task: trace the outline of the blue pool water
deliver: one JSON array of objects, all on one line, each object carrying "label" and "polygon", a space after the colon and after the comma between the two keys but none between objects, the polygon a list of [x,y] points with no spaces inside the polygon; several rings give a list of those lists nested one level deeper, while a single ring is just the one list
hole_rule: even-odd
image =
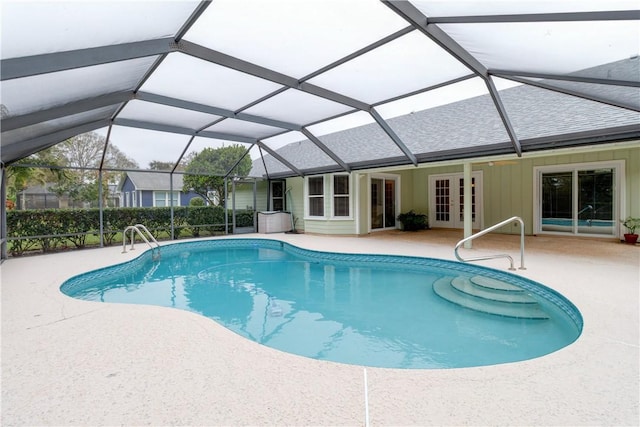
[{"label": "blue pool water", "polygon": [[[539,357],[564,347],[576,340],[582,330],[582,319],[577,309],[561,295],[533,281],[495,270],[467,264],[424,258],[375,255],[356,255],[307,251],[279,241],[263,239],[220,239],[162,246],[160,260],[154,261],[148,252],[129,262],[83,274],[70,279],[62,285],[61,292],[78,299],[116,303],[149,304],[183,309],[209,317],[242,336],[267,346],[307,357],[359,365],[396,368],[455,368],[497,364]],[[544,319],[509,317],[462,307],[440,297],[433,291],[435,282],[457,277],[462,280],[483,276],[487,280],[507,280],[530,298],[548,318]]]}]

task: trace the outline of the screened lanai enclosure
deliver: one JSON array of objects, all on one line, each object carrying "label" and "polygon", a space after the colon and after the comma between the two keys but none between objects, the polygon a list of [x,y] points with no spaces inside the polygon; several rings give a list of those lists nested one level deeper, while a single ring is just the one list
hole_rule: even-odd
[{"label": "screened lanai enclosure", "polygon": [[[280,180],[290,177],[506,155],[520,156],[541,150],[634,140],[640,138],[640,12],[637,1],[555,1],[221,0],[213,1],[22,2],[2,1],[1,124],[2,197],[6,200],[10,168],[44,168],[49,174],[81,169],[80,184],[97,182],[96,204],[101,210],[107,203],[109,190],[126,171],[142,171],[166,176],[165,205],[174,206],[173,190],[190,190],[189,184],[175,189],[174,176],[218,177],[228,182],[239,179]],[[208,169],[194,160],[205,153],[227,154]],[[3,258],[6,254],[6,204],[2,203]],[[222,190],[206,189],[221,201],[230,202]]]}]

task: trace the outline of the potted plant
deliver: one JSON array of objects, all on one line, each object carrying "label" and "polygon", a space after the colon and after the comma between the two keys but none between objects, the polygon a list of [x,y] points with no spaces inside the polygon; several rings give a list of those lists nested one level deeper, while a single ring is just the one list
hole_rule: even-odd
[{"label": "potted plant", "polygon": [[423,214],[416,213],[412,210],[409,211],[398,215],[397,220],[401,222],[403,227],[403,230],[408,231],[415,231],[429,228],[428,227],[427,215]]},{"label": "potted plant", "polygon": [[625,241],[630,244],[635,244],[638,239],[638,234],[636,234],[636,229],[640,228],[640,218],[627,217],[625,220],[621,220],[623,226],[627,229],[628,233],[624,233]]}]

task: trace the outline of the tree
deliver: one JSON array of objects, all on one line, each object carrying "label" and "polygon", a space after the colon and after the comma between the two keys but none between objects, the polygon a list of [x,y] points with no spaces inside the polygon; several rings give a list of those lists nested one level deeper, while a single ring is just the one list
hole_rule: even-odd
[{"label": "tree", "polygon": [[149,163],[149,169],[151,170],[166,171],[171,171],[173,168],[174,164],[173,162],[169,162],[154,160],[150,162]]},{"label": "tree", "polygon": [[[102,135],[94,132],[89,132],[69,139],[57,145],[52,148],[65,166],[75,168],[71,170],[67,170],[63,179],[58,181],[53,190],[59,195],[66,194],[75,200],[92,203],[98,199],[98,182],[99,174],[96,169],[100,167],[104,154],[104,167],[123,169],[131,169],[138,168],[138,164],[132,159],[127,156],[113,143],[105,144],[106,140]],[[109,184],[115,184],[121,174],[116,172],[103,171],[102,176],[103,204],[105,204],[110,196],[109,191]]]},{"label": "tree", "polygon": [[192,157],[185,170],[183,191],[187,192],[191,190],[198,194],[206,200],[212,205],[218,204],[222,206],[225,202],[224,176],[228,174],[239,159],[243,158],[230,175],[242,177],[247,176],[251,168],[252,164],[250,156],[245,156],[247,149],[240,145],[232,145],[227,147],[223,147],[215,149],[211,148],[206,148]]},{"label": "tree", "polygon": [[[149,169],[151,170],[166,171],[172,171],[175,165],[175,162],[162,161],[158,160],[152,160],[149,164]],[[177,166],[175,170],[179,172],[183,172],[188,164],[193,158],[196,153],[193,152],[183,157]]]},{"label": "tree", "polygon": [[[16,168],[15,176],[12,182],[12,191],[19,192],[25,187],[32,185],[43,185],[47,183],[55,183],[51,190],[59,196],[66,195],[77,201],[94,203],[98,198],[98,169],[102,161],[106,139],[96,132],[89,132],[68,139],[60,143],[26,158],[16,164],[42,165],[42,168]],[[107,146],[104,158],[104,167],[123,169],[131,169],[138,168],[137,163],[128,157],[111,142]],[[109,184],[116,184],[122,173],[103,170],[102,176],[103,204],[109,199]],[[47,165],[73,169],[51,169],[57,173],[46,170]]]},{"label": "tree", "polygon": [[17,194],[30,186],[39,185],[43,186],[47,183],[54,182],[64,179],[65,175],[65,171],[58,168],[61,164],[60,160],[46,151],[39,152],[29,157],[17,161],[13,163],[6,169],[7,177],[7,198],[17,203]]}]

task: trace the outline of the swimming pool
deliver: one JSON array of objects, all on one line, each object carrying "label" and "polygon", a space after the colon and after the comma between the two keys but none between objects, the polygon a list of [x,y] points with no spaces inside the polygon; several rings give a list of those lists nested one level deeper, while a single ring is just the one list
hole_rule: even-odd
[{"label": "swimming pool", "polygon": [[265,239],[219,239],[162,246],[160,260],[154,261],[148,252],[129,262],[86,273],[70,279],[61,286],[61,292],[79,299],[116,303],[152,304],[188,310],[213,319],[241,336],[280,350],[312,358],[359,365],[398,368],[450,368],[489,365],[529,359],[551,353],[575,341],[582,331],[582,319],[578,310],[558,293],[533,281],[496,270],[454,262],[414,257],[331,253],[306,250],[280,241]]}]

